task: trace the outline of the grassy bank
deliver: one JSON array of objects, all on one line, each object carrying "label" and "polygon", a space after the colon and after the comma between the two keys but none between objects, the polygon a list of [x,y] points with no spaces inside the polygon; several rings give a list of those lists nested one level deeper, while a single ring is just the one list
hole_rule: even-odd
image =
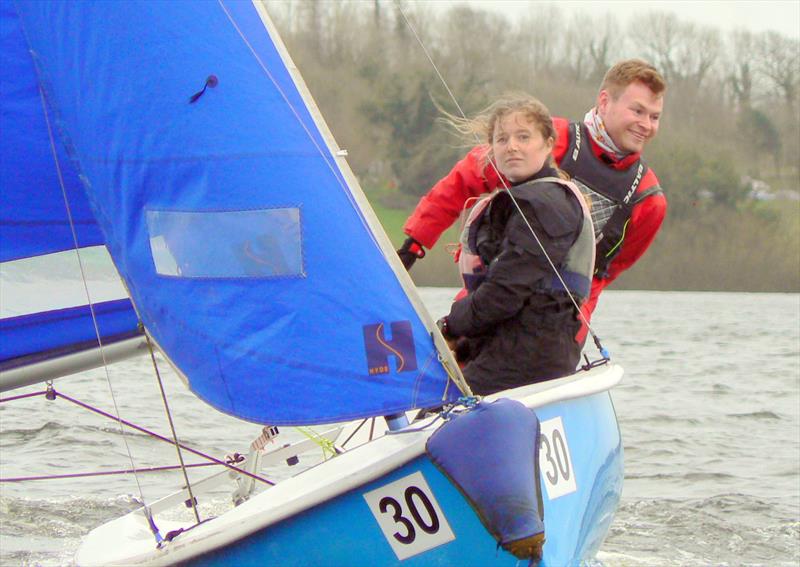
[{"label": "grassy bank", "polygon": [[615,287],[621,289],[773,292],[800,292],[800,201],[772,201],[764,203],[751,203],[737,211],[719,208],[675,219],[667,218],[661,232],[651,248],[634,269],[621,276]]},{"label": "grassy bank", "polygon": [[[635,267],[624,274],[614,284],[614,289],[775,292],[800,292],[800,201],[776,200],[772,201],[749,203],[736,211],[720,207],[698,210],[677,219],[668,216],[655,242]],[[459,286],[460,282],[456,267],[445,245],[457,242],[457,230],[451,227],[423,260],[416,263],[411,273],[418,286]],[[390,238],[399,247],[405,237],[401,228],[411,209],[391,209],[375,203],[374,208]]]}]

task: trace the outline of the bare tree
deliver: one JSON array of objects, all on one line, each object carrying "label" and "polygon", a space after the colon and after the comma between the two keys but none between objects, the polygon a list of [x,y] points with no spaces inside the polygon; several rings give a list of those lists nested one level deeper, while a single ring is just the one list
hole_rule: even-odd
[{"label": "bare tree", "polygon": [[562,36],[565,30],[563,14],[556,4],[537,4],[530,9],[529,13],[521,18],[514,37],[514,50],[515,60],[521,65],[534,71],[537,75],[543,72],[552,70],[558,61],[562,45]]},{"label": "bare tree", "polygon": [[679,20],[675,14],[661,12],[651,12],[634,20],[631,24],[630,35],[637,43],[645,56],[654,62],[674,89],[680,89],[693,97],[700,89],[712,70],[719,57],[721,49],[721,41],[719,31],[715,29],[697,25]]},{"label": "bare tree", "polygon": [[457,6],[449,11],[443,19],[439,30],[438,53],[441,59],[441,70],[459,100],[467,99],[470,92],[483,99],[482,105],[487,103],[486,98],[495,95],[486,86],[500,82],[499,78],[514,68],[521,74],[527,71],[522,50],[509,40],[508,21],[501,15],[484,13],[465,6]]},{"label": "bare tree", "polygon": [[731,49],[725,65],[727,82],[731,89],[734,103],[740,112],[751,107],[753,100],[753,93],[755,77],[753,62],[754,58],[755,43],[753,34],[742,30],[734,32],[730,35]]},{"label": "bare tree", "polygon": [[759,70],[780,92],[790,112],[794,115],[796,107],[800,85],[800,41],[784,37],[774,32],[765,32],[759,36],[757,43]]},{"label": "bare tree", "polygon": [[562,64],[571,67],[575,80],[582,81],[598,82],[604,75],[615,59],[620,57],[624,40],[618,21],[607,13],[598,20],[590,17],[585,14],[576,14],[570,21],[564,35]]}]

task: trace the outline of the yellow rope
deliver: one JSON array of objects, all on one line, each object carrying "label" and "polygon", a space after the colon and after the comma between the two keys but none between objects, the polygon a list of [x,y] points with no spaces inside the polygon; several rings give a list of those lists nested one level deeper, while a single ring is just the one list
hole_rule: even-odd
[{"label": "yellow rope", "polygon": [[309,427],[296,427],[295,429],[319,446],[323,452],[323,458],[327,458],[329,456],[334,456],[338,453],[335,448],[334,442],[318,434]]}]

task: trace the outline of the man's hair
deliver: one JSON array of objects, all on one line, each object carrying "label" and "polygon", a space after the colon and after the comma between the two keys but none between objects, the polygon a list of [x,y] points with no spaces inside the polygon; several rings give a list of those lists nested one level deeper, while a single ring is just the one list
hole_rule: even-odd
[{"label": "man's hair", "polygon": [[629,59],[617,63],[608,70],[599,89],[608,91],[612,98],[617,99],[629,84],[636,82],[640,82],[646,86],[656,95],[662,95],[666,89],[666,81],[654,66],[640,59]]}]

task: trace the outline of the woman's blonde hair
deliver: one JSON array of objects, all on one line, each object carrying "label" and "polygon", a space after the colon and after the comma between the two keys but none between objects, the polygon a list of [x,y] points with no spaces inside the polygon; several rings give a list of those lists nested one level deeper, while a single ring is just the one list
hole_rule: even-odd
[{"label": "woman's blonde hair", "polygon": [[473,145],[476,141],[476,137],[479,142],[488,146],[485,158],[485,166],[493,159],[492,148],[494,130],[497,122],[512,113],[520,113],[529,121],[534,124],[545,140],[552,139],[554,143],[557,139],[557,134],[549,111],[545,105],[536,98],[525,93],[514,92],[505,94],[472,118],[467,118],[455,116],[442,110],[443,116],[442,120],[460,134],[468,144]]}]

